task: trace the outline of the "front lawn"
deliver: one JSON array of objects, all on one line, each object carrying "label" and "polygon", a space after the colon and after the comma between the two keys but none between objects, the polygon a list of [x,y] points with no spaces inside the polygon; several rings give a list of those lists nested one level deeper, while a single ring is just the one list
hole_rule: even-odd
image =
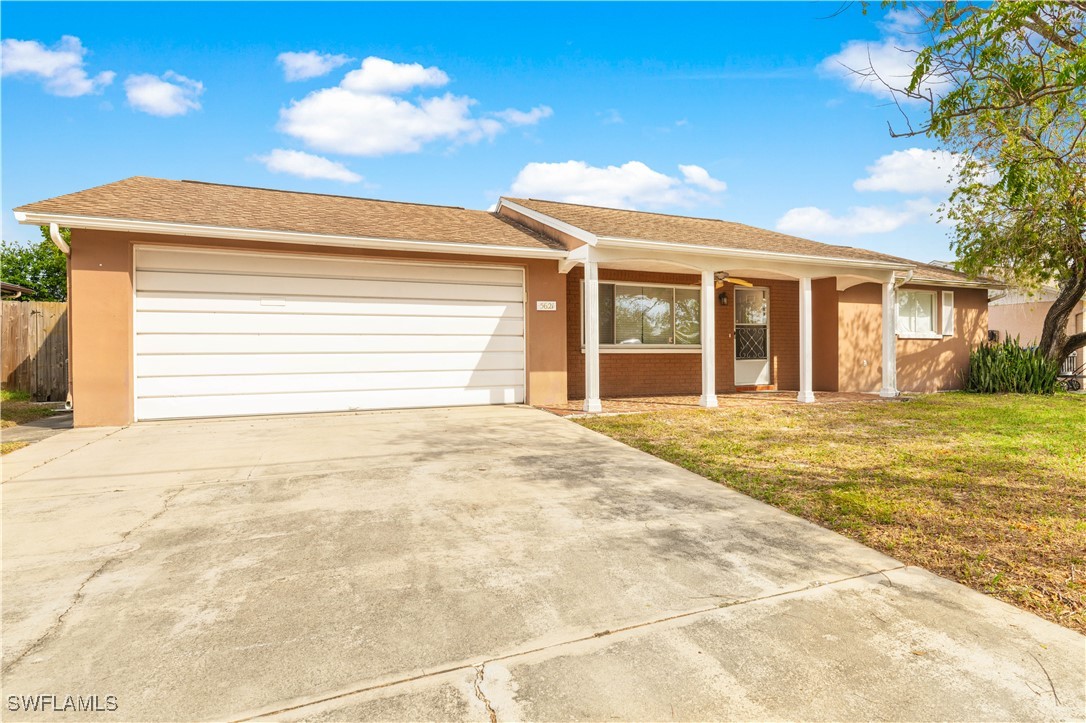
[{"label": "front lawn", "polygon": [[1063,394],[1052,397],[956,394],[930,395],[906,402],[757,405],[708,411],[695,409],[579,419],[578,423],[855,539],[911,565],[921,566],[1086,634],[1086,396]]}]

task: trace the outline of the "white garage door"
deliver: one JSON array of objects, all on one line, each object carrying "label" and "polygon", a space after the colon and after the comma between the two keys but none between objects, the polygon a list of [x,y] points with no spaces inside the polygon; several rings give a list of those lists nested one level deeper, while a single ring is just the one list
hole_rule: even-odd
[{"label": "white garage door", "polygon": [[138,247],[135,259],[135,418],[152,419],[513,403],[525,401],[523,271],[517,268],[379,262],[344,258],[207,252]]}]

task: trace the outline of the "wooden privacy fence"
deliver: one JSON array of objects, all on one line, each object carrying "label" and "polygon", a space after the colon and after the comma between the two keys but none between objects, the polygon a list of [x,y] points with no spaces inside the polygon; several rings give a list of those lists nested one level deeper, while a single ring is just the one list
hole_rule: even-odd
[{"label": "wooden privacy fence", "polygon": [[2,328],[0,332],[0,370],[4,389],[28,392],[35,401],[65,401],[67,391],[68,336],[66,304],[62,302],[2,301]]}]

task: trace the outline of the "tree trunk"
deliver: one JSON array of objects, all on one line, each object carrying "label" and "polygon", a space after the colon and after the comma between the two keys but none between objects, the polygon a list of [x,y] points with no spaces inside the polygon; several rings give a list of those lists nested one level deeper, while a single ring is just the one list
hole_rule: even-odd
[{"label": "tree trunk", "polygon": [[1086,344],[1086,333],[1080,333],[1069,336],[1066,332],[1067,323],[1072,313],[1086,294],[1086,261],[1073,264],[1070,275],[1063,281],[1056,299],[1052,304],[1045,318],[1039,345],[1040,349],[1048,358],[1062,362],[1071,351]]}]

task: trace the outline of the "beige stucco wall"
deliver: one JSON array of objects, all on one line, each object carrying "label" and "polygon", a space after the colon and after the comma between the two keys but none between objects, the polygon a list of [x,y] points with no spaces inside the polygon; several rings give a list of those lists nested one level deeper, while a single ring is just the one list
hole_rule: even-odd
[{"label": "beige stucco wall", "polygon": [[[999,333],[999,340],[1018,338],[1021,344],[1027,346],[1034,344],[1038,341],[1042,332],[1044,321],[1052,304],[1052,301],[1031,301],[1023,300],[1019,303],[994,303],[990,306],[988,328]],[[1082,301],[1069,316],[1066,326],[1066,333],[1069,335],[1081,332],[1083,328],[1083,314],[1086,309],[1086,301]]]},{"label": "beige stucco wall", "polygon": [[[969,352],[986,339],[988,324],[987,289],[950,289],[955,293],[954,335],[933,339],[897,339],[897,388],[906,392],[931,392],[962,388],[962,374],[968,369]],[[882,365],[881,340],[881,286],[868,282],[840,292],[838,305],[839,391],[876,392],[881,386]],[[948,288],[909,283],[904,289],[926,289],[940,292]],[[942,313],[942,296],[937,294],[939,319]]]},{"label": "beige stucco wall", "polygon": [[[525,268],[526,286],[527,402],[538,405],[561,404],[566,401],[566,341],[565,321],[566,277],[558,272],[558,261],[446,254],[396,253],[302,245],[274,244],[191,237],[144,235],[74,229],[72,236],[72,287],[71,292],[73,400],[75,426],[127,425],[133,418],[133,245],[169,245],[259,251],[271,253],[318,254],[358,257],[450,261],[477,265],[494,264]],[[536,311],[536,300],[557,301],[559,310],[553,312]]]},{"label": "beige stucco wall", "polygon": [[75,426],[107,426],[128,424],[133,416],[132,385],[133,352],[132,315],[132,248],[127,239],[115,235],[107,236],[73,229],[71,249],[70,319],[72,324],[70,359]]}]

